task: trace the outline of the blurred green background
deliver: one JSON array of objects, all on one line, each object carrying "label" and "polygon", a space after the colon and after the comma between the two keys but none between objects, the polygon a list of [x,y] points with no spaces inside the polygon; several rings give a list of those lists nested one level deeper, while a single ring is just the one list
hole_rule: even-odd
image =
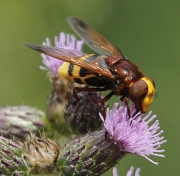
[{"label": "blurred green background", "polygon": [[[23,1],[25,0],[12,1],[8,0],[6,1],[0,1],[0,80],[1,86],[0,97],[0,106],[26,104],[45,110],[47,96],[51,85],[46,77],[46,73],[38,68],[42,63],[40,55],[24,46],[24,43],[34,43],[41,44],[49,36],[53,42],[55,35],[58,35],[62,31],[73,33],[66,21],[66,16],[73,16],[81,19],[92,26],[116,46],[118,46],[125,55],[132,61],[138,65],[145,74],[151,77],[155,80],[156,84],[157,97],[150,109],[153,113],[158,115],[158,119],[161,127],[164,131],[164,135],[168,142],[161,147],[165,150],[165,158],[151,157],[154,160],[159,162],[158,167],[141,157],[133,156],[128,156],[121,160],[118,167],[120,175],[124,175],[131,165],[137,167],[141,167],[141,176],[147,176],[151,175],[156,176],[179,175],[180,171],[180,134],[179,130],[180,122],[180,113],[178,110],[180,95],[180,35],[180,0],[166,1],[168,0],[150,1],[118,1],[96,0],[72,1],[68,0],[64,1],[57,0],[51,1],[45,0]],[[93,53],[88,47],[85,47],[85,52]],[[105,176],[111,175],[112,171],[109,171]]]}]

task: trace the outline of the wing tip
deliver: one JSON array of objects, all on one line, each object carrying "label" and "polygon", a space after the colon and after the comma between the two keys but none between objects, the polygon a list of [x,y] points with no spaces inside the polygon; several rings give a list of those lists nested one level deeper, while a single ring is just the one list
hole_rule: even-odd
[{"label": "wing tip", "polygon": [[72,19],[75,18],[71,16],[67,16],[66,19],[67,21]]},{"label": "wing tip", "polygon": [[33,44],[26,44],[24,45],[30,48],[39,52],[45,53],[45,46],[41,45]]},{"label": "wing tip", "polygon": [[84,29],[86,29],[88,25],[84,22],[81,20],[80,19],[69,16],[66,17],[68,18],[66,18],[69,25],[77,34],[77,30],[75,26],[79,26]]},{"label": "wing tip", "polygon": [[71,24],[73,24],[76,19],[77,18],[75,18],[71,16],[67,16],[66,19],[69,25],[71,26]]},{"label": "wing tip", "polygon": [[38,48],[39,45],[26,43],[24,45],[32,49],[37,50],[38,50],[39,46]]}]

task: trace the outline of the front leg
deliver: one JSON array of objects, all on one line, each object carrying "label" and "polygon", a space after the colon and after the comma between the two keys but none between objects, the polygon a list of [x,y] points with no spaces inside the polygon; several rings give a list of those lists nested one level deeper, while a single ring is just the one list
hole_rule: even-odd
[{"label": "front leg", "polygon": [[102,105],[112,97],[113,93],[114,92],[110,92],[110,93],[98,102],[98,105],[99,111],[105,120],[106,116],[106,112],[105,109],[102,109]]},{"label": "front leg", "polygon": [[131,117],[129,105],[129,99],[125,96],[123,96],[119,99],[124,102],[125,102],[125,106],[126,105],[129,117],[130,118]]}]

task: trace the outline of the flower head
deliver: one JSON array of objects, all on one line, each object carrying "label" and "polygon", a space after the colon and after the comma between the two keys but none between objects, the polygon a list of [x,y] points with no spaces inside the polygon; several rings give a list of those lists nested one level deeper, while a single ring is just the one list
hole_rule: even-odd
[{"label": "flower head", "polygon": [[32,173],[50,173],[54,170],[57,159],[59,152],[59,147],[54,140],[47,138],[43,132],[42,136],[39,138],[37,137],[31,133],[30,135],[24,143],[25,152],[24,156],[25,155],[30,164],[32,168]]},{"label": "flower head", "polygon": [[[165,143],[164,137],[159,136],[164,132],[162,130],[158,132],[159,128],[159,124],[158,120],[157,120],[153,122],[153,121],[156,117],[156,115],[152,115],[151,116],[152,112],[150,112],[144,117],[143,118],[143,114],[139,112],[138,114],[129,118],[129,115],[127,111],[127,107],[123,103],[120,108],[118,108],[118,104],[116,103],[113,108],[112,110],[107,109],[106,117],[105,122],[103,118],[102,118],[105,128],[108,133],[110,139],[114,141],[114,143],[118,145],[119,146],[119,150],[125,151],[130,153],[133,154],[139,155],[144,157],[150,161],[155,164],[159,164],[158,163],[153,161],[147,156],[152,155],[163,157],[165,156],[162,154],[157,154],[164,152],[164,150],[160,150],[161,144]],[[130,112],[131,116],[135,111],[136,110],[134,106],[132,106]],[[152,123],[152,125],[148,124]]]},{"label": "flower head", "polygon": [[[66,49],[77,51],[77,55],[81,56],[82,49],[84,42],[81,40],[76,40],[76,39],[74,35],[66,34],[63,32],[61,32],[58,38],[56,35],[55,40],[55,47]],[[46,67],[42,66],[39,67],[43,70],[47,70],[50,71],[53,76],[58,77],[58,70],[59,66],[61,66],[64,62],[64,61],[56,59],[56,58],[49,56],[47,56],[43,54],[41,54],[41,55],[43,59],[43,63],[45,66]],[[49,38],[48,39],[47,37],[46,42],[42,43],[44,44],[42,45],[51,46],[51,42]]]}]

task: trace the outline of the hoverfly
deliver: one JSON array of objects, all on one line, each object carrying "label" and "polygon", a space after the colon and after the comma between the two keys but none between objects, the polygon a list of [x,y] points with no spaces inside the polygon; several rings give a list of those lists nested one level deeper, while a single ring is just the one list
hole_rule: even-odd
[{"label": "hoverfly", "polygon": [[82,21],[78,19],[70,17],[67,17],[67,21],[76,34],[91,48],[100,54],[84,54],[81,56],[75,51],[59,48],[47,46],[30,44],[25,44],[29,47],[40,52],[58,59],[65,61],[59,69],[59,73],[60,77],[64,77],[69,80],[77,83],[86,85],[92,87],[78,88],[79,89],[89,91],[100,91],[111,90],[111,92],[98,103],[103,103],[109,99],[113,95],[120,95],[122,100],[127,103],[128,99],[131,99],[134,103],[137,110],[145,113],[148,109],[153,100],[153,97],[155,93],[155,85],[154,81],[150,78],[144,76],[144,75],[136,65],[123,56],[120,50],[115,47],[108,41],[96,31],[91,27]]}]

